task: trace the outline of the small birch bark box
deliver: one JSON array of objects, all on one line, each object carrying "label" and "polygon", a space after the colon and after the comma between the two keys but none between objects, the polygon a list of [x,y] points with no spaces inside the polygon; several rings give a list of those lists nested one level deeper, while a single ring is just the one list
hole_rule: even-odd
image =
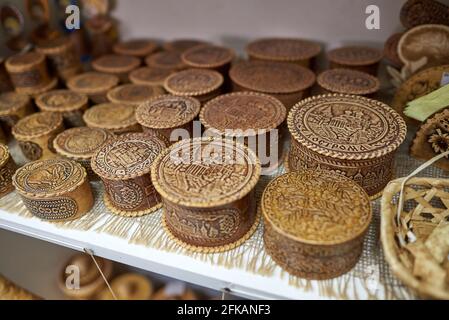
[{"label": "small birch bark box", "polygon": [[112,212],[119,215],[131,217],[137,217],[151,213],[160,208],[160,197],[153,186],[150,173],[151,165],[156,157],[167,147],[166,143],[155,135],[147,135],[143,133],[130,133],[109,141],[99,149],[93,156],[91,160],[91,166],[93,170],[102,180],[105,188],[104,201],[107,208]]},{"label": "small birch bark box", "polygon": [[[157,132],[166,138],[168,141],[175,142],[183,137],[186,138],[191,138],[193,134],[193,122],[200,112],[201,105],[200,101],[195,98],[169,95],[161,95],[146,102],[139,106],[136,111],[136,119],[142,127],[145,132]],[[177,129],[186,129],[182,132],[176,132]],[[184,133],[184,137],[180,135]],[[172,137],[172,132],[175,135]]]},{"label": "small birch bark box", "polygon": [[28,116],[19,121],[12,129],[12,134],[17,141],[25,157],[30,161],[41,160],[56,157],[56,152],[53,147],[53,141],[57,134],[58,134],[64,130],[62,114],[50,112],[39,112]]},{"label": "small birch bark box", "polygon": [[265,228],[264,233],[264,241],[267,252],[284,270],[296,276],[308,279],[321,280],[333,278],[341,275],[352,269],[359,259],[362,252],[364,238],[372,218],[370,199],[364,190],[354,182],[340,175],[328,172],[312,171],[300,171],[283,175],[271,181],[264,191],[261,202]]},{"label": "small birch bark box", "polygon": [[51,159],[31,162],[18,169],[13,177],[13,184],[26,206],[32,214],[41,219],[52,221],[61,221],[77,219],[87,213],[93,206],[94,200],[91,188],[87,178],[86,170],[78,163],[73,161],[62,159]]},{"label": "small birch bark box", "polygon": [[34,111],[32,105],[31,100],[29,96],[23,94],[19,94],[15,92],[7,92],[0,94],[0,121],[4,124],[9,128],[12,128],[18,121],[26,116],[30,115]]},{"label": "small birch bark box", "polygon": [[128,76],[131,71],[139,67],[141,62],[138,58],[132,56],[112,54],[108,54],[98,58],[92,62],[92,68],[96,71],[109,74],[115,75],[119,78],[121,83],[127,83],[130,81]]},{"label": "small birch bark box", "polygon": [[108,130],[115,134],[119,134],[133,132],[137,132],[141,131],[141,127],[138,123],[135,116],[135,107],[131,105],[111,103],[103,103],[90,108],[84,113],[83,118],[88,127],[104,129]]},{"label": "small birch bark box", "polygon": [[0,143],[0,198],[4,196],[14,190],[12,183],[12,177],[16,170],[17,166],[11,156],[8,147]]},{"label": "small birch bark box", "polygon": [[321,46],[317,43],[310,41],[301,39],[289,38],[265,38],[252,41],[246,48],[246,52],[251,60],[264,60],[280,62],[295,63],[308,68],[312,67],[312,60],[321,53]]},{"label": "small birch bark box", "polygon": [[45,55],[35,51],[31,51],[23,54],[18,54],[11,57],[7,60],[5,65],[15,88],[18,93],[33,95],[47,91],[57,84],[57,79],[50,76],[47,66]]},{"label": "small birch bark box", "polygon": [[246,61],[235,64],[230,70],[229,75],[232,82],[234,92],[241,91],[251,91],[268,94],[280,100],[288,110],[296,103],[309,95],[309,90],[315,82],[316,78],[315,74],[310,70],[304,67],[295,64],[266,61]]},{"label": "small birch bark box", "polygon": [[98,180],[99,178],[92,170],[90,164],[91,158],[96,151],[110,139],[111,139],[115,136],[107,130],[97,128],[79,127],[66,130],[58,135],[53,142],[56,152],[63,157],[80,163],[86,170],[90,180]]},{"label": "small birch bark box", "polygon": [[282,103],[277,99],[271,96],[264,94],[252,92],[238,92],[221,95],[210,101],[201,109],[200,116],[200,121],[204,126],[208,135],[231,139],[244,144],[255,152],[261,162],[262,167],[267,168],[275,168],[279,163],[283,149],[282,137],[283,135],[281,126],[285,121],[287,114],[286,109]]},{"label": "small birch bark box", "polygon": [[208,137],[182,140],[161,153],[155,161],[152,167],[151,176],[156,189],[162,197],[164,214],[163,225],[172,239],[188,250],[200,252],[221,252],[230,250],[240,245],[253,234],[258,224],[254,188],[260,176],[261,166],[254,152],[244,146],[231,140]]},{"label": "small birch bark box", "polygon": [[205,69],[187,69],[170,75],[165,81],[164,86],[166,91],[174,95],[183,96],[188,96],[193,97],[204,103],[218,96],[222,91],[224,80],[223,76],[217,71]]},{"label": "small birch bark box", "polygon": [[107,98],[107,92],[118,85],[119,81],[119,78],[113,75],[103,73],[95,72],[88,72],[73,77],[67,81],[67,87],[71,90],[77,93],[87,95],[91,101],[95,104],[99,104],[109,102]]},{"label": "small birch bark box", "polygon": [[63,90],[53,90],[40,95],[34,100],[40,110],[45,111],[59,113],[63,116],[65,124],[69,127],[75,127],[84,126],[83,115],[84,111],[87,110],[88,104],[88,96],[68,90],[61,89]]}]

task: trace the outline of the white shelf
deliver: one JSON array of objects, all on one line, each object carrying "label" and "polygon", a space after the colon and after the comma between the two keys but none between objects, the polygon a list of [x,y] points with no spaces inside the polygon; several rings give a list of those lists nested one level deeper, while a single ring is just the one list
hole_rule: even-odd
[{"label": "white shelf", "polygon": [[52,224],[33,218],[23,217],[0,210],[0,227],[15,232],[28,236],[80,251],[90,249],[98,256],[177,279],[220,291],[229,288],[233,294],[241,297],[253,299],[323,299],[327,297],[318,295],[313,289],[307,292],[289,284],[288,277],[281,277],[281,272],[268,277],[258,275],[239,269],[228,269],[224,267],[214,266],[205,261],[197,260],[188,256],[158,250],[139,245],[129,244],[127,240],[92,231],[82,231],[58,228]]}]

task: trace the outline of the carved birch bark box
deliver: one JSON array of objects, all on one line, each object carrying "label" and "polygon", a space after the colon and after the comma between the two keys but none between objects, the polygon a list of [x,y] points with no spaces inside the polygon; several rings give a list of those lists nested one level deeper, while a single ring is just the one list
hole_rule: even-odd
[{"label": "carved birch bark box", "polygon": [[162,51],[150,55],[145,58],[146,65],[150,67],[167,69],[175,71],[175,70],[179,71],[187,68],[187,65],[182,61],[181,56],[181,52],[177,51]]},{"label": "carved birch bark box", "polygon": [[38,218],[51,221],[60,221],[77,219],[88,212],[92,208],[94,200],[91,188],[87,178],[86,170],[78,163],[73,161],[62,159],[52,159],[31,162],[18,169],[13,177],[13,184],[29,211]]},{"label": "carved birch bark box", "polygon": [[370,199],[361,187],[351,180],[340,175],[328,172],[312,171],[300,171],[283,175],[271,181],[264,191],[261,202],[265,228],[264,235],[265,248],[274,261],[291,274],[302,278],[321,280],[333,278],[341,275],[353,268],[359,259],[362,252],[364,238],[372,218]]},{"label": "carved birch bark box", "polygon": [[108,91],[117,86],[119,82],[119,78],[113,75],[103,73],[95,72],[88,72],[72,77],[67,83],[67,87],[71,90],[77,93],[87,95],[94,104],[98,104],[105,103],[109,101],[106,96]]},{"label": "carved birch bark box", "polygon": [[135,117],[135,107],[131,105],[110,103],[106,103],[104,104],[100,104],[90,108],[84,113],[83,118],[88,127],[104,129],[111,131],[113,133],[118,134],[141,131],[141,127],[138,123]]},{"label": "carved birch bark box", "polygon": [[394,177],[393,166],[395,152],[405,138],[406,132],[406,124],[400,115],[388,106],[378,101],[359,96],[336,94],[316,96],[303,100],[293,107],[288,116],[288,127],[292,137],[287,169],[294,171],[310,168],[326,170],[349,177],[361,185],[372,198],[379,196],[386,184]]},{"label": "carved birch bark box", "polygon": [[15,88],[17,92],[30,95],[38,94],[52,89],[57,83],[57,79],[50,76],[46,62],[45,55],[35,51],[32,51],[27,53],[14,55],[7,60],[5,65]]},{"label": "carved birch bark box", "polygon": [[166,143],[155,135],[148,135],[141,133],[130,133],[116,139],[111,140],[101,147],[94,155],[91,160],[91,165],[94,172],[102,179],[105,189],[104,200],[105,204],[110,211],[119,215],[131,217],[137,217],[151,213],[160,208],[161,204],[159,195],[156,191],[151,180],[150,169],[155,158],[167,147]]},{"label": "carved birch bark box", "polygon": [[81,63],[80,58],[77,54],[76,50],[73,43],[70,38],[64,37],[58,37],[56,38],[45,42],[38,47],[37,50],[38,51],[46,56],[52,68],[56,73],[62,80],[66,80],[82,71],[82,67]]},{"label": "carved birch bark box", "polygon": [[200,115],[200,120],[206,129],[209,135],[232,139],[245,144],[256,153],[263,167],[276,167],[281,159],[283,147],[282,138],[283,138],[281,125],[285,122],[287,114],[285,107],[278,99],[268,95],[252,92],[238,92],[218,96],[218,97],[208,102],[202,109]]},{"label": "carved birch bark box", "polygon": [[249,61],[236,64],[231,68],[229,75],[233,83],[233,91],[253,91],[268,94],[280,100],[288,110],[296,103],[308,95],[308,91],[315,82],[316,78],[314,73],[308,69],[297,65],[278,62],[262,61]]},{"label": "carved birch bark box", "polygon": [[317,82],[324,93],[338,93],[356,95],[360,95],[370,97],[380,90],[380,81],[375,77],[367,73],[349,69],[339,68],[337,69],[332,69],[322,72],[317,78]]},{"label": "carved birch bark box", "polygon": [[60,90],[54,90],[41,94],[35,99],[35,103],[41,111],[45,111],[59,113],[63,116],[65,124],[69,127],[75,127],[84,126],[83,115],[88,106],[88,96],[68,90],[62,89]]},{"label": "carved birch bark box", "polygon": [[21,119],[29,115],[34,112],[30,97],[23,94],[19,94],[15,92],[6,92],[1,94],[0,95],[0,120],[6,127],[11,128]]},{"label": "carved birch bark box", "polygon": [[383,57],[383,52],[374,48],[359,46],[349,46],[334,49],[328,52],[327,56],[330,63],[330,68],[347,68],[356,70],[366,72],[376,77],[378,71],[379,63]]},{"label": "carved birch bark box", "polygon": [[164,212],[163,223],[170,236],[184,247],[190,250],[201,252],[220,252],[232,249],[246,241],[254,232],[258,224],[254,188],[259,178],[261,169],[259,161],[254,152],[242,145],[229,140],[209,137],[183,140],[175,144],[160,154],[153,164],[151,174],[154,186],[162,197]]},{"label": "carved birch bark box", "polygon": [[130,73],[129,77],[132,83],[137,84],[144,85],[148,85],[156,87],[164,91],[165,93],[165,89],[163,88],[165,80],[175,71],[167,68],[153,67],[142,67],[135,70]]},{"label": "carved birch bark box", "polygon": [[271,61],[295,63],[308,68],[312,67],[312,60],[321,53],[321,46],[317,43],[310,41],[301,39],[289,38],[264,38],[253,41],[246,46],[246,52],[250,59],[255,60],[266,60]]},{"label": "carved birch bark box", "polygon": [[[188,134],[188,136],[184,136],[184,138],[193,138],[193,122],[200,112],[201,105],[200,101],[195,98],[169,95],[162,95],[152,99],[139,106],[136,111],[136,118],[138,122],[143,128],[144,132],[157,132],[166,138],[169,142],[175,142],[181,138],[180,134]],[[180,132],[175,130],[184,128],[185,132]],[[170,138],[173,132],[173,139]]]},{"label": "carved birch bark box", "polygon": [[189,96],[194,97],[203,103],[207,102],[220,94],[224,80],[223,76],[218,71],[203,69],[187,69],[173,74],[167,78],[164,84],[164,87],[166,91],[174,95],[183,96]]},{"label": "carved birch bark box", "polygon": [[156,96],[160,95],[165,92],[160,88],[147,85],[133,84],[126,84],[117,87],[109,91],[107,95],[108,99],[113,103],[118,104],[128,105],[137,107],[139,105],[147,101]]},{"label": "carved birch bark box", "polygon": [[17,166],[11,156],[8,147],[0,143],[0,198],[13,191],[14,189],[12,182],[12,177],[16,170]]},{"label": "carved birch bark box", "polygon": [[107,130],[97,128],[79,127],[66,130],[59,134],[55,139],[53,143],[56,152],[61,156],[79,163],[86,169],[88,176],[90,180],[97,180],[100,178],[91,170],[90,160],[94,153],[110,139],[111,139],[115,136]]},{"label": "carved birch bark box", "polygon": [[230,67],[231,63],[235,56],[234,50],[227,48],[213,45],[205,44],[206,45],[196,46],[185,51],[182,55],[182,60],[188,67],[193,68],[202,68],[215,70],[223,74],[227,73]]},{"label": "carved birch bark box", "polygon": [[21,119],[12,129],[12,133],[14,137],[18,142],[24,156],[29,160],[33,161],[38,160],[42,160],[55,157],[56,153],[53,147],[53,141],[57,134],[58,134],[64,130],[62,114],[50,112],[38,112]]},{"label": "carved birch bark box", "polygon": [[92,62],[92,68],[96,71],[109,74],[115,75],[119,78],[121,83],[128,83],[129,79],[128,74],[133,70],[139,67],[141,62],[138,58],[132,56],[112,54],[108,54],[100,57],[96,59]]},{"label": "carved birch bark box", "polygon": [[144,57],[158,50],[158,45],[155,41],[143,39],[135,39],[124,42],[121,42],[114,45],[113,50],[116,54],[126,55],[130,56],[134,56],[140,58]]}]

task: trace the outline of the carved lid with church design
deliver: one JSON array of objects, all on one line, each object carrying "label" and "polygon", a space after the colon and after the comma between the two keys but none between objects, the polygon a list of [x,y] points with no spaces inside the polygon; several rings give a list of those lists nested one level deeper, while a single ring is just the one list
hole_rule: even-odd
[{"label": "carved lid with church design", "polygon": [[303,100],[294,106],[290,112],[287,120],[289,130],[295,140],[301,145],[319,154],[333,158],[353,160],[371,159],[383,156],[396,150],[406,137],[406,125],[401,116],[390,107],[378,101],[358,96],[338,94],[326,95],[316,96]]},{"label": "carved lid with church design", "polygon": [[[254,134],[259,134],[277,128],[286,118],[286,110],[283,104],[277,99],[271,96],[263,94],[251,92],[239,92],[222,95],[208,102],[202,109],[200,113],[200,121],[207,128],[222,134],[237,136],[240,130],[244,131],[254,130]],[[227,132],[228,128],[230,130],[239,130],[235,133]]]},{"label": "carved lid with church design", "polygon": [[369,226],[372,216],[371,206],[369,197],[363,189],[355,182],[343,176],[325,171],[299,171],[280,176],[269,183],[263,194],[261,202],[264,219],[279,233],[296,241],[314,245],[334,245],[346,243],[363,235]]},{"label": "carved lid with church design", "polygon": [[151,165],[156,157],[167,147],[166,143],[160,139],[155,135],[148,135],[141,133],[130,133],[115,139],[109,141],[96,151],[91,160],[91,165],[94,172],[101,177],[110,180],[120,180],[131,179],[149,173]]},{"label": "carved lid with church design", "polygon": [[142,125],[149,128],[157,129],[174,128],[191,122],[198,114],[200,112],[201,104],[197,99],[190,97],[186,97],[170,95],[161,95],[146,102],[139,106],[136,111],[136,120]]},{"label": "carved lid with church design", "polygon": [[254,152],[243,145],[230,140],[215,138],[198,138],[194,139],[186,139],[179,142],[167,149],[159,155],[152,166],[151,175],[153,184],[162,197],[176,204],[189,207],[202,208],[207,208],[219,206],[231,203],[244,197],[254,188],[260,176],[261,168],[260,163]]},{"label": "carved lid with church design", "polygon": [[55,197],[68,193],[74,190],[84,182],[87,176],[86,170],[78,163],[70,160],[60,159],[52,159],[48,160],[44,160],[31,162],[18,169],[13,177],[12,181],[15,188],[19,191],[21,195],[27,195],[33,197],[37,196],[46,198]]}]

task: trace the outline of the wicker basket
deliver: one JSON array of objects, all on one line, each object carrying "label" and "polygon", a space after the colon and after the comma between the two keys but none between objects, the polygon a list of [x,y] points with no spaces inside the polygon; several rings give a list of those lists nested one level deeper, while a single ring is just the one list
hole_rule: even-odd
[{"label": "wicker basket", "polygon": [[[381,237],[386,259],[395,275],[422,298],[443,299],[449,299],[449,179],[423,178],[402,178],[390,182],[384,191],[381,204],[382,208]],[[400,193],[403,185],[402,200]],[[398,210],[398,206],[403,208]]]}]

